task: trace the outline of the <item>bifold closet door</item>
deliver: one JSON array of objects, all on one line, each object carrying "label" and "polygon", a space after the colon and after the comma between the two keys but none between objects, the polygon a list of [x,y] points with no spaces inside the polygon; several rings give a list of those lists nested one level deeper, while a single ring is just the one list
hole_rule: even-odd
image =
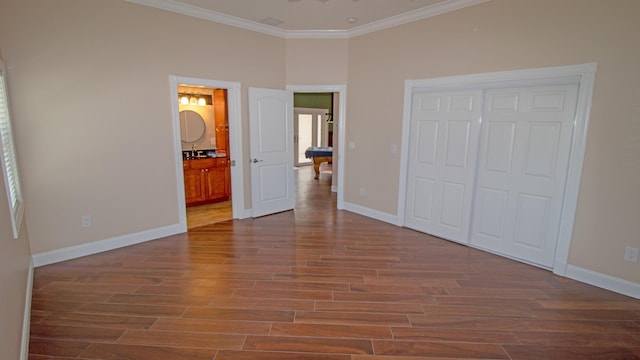
[{"label": "bifold closet door", "polygon": [[482,91],[417,93],[413,95],[411,119],[405,215],[405,226],[420,231],[458,242],[468,243],[475,166],[482,105]]},{"label": "bifold closet door", "polygon": [[474,204],[471,244],[491,251],[546,267],[552,267],[556,246],[568,166],[578,89],[578,85],[555,85],[553,86],[516,88],[486,91],[485,96]]}]

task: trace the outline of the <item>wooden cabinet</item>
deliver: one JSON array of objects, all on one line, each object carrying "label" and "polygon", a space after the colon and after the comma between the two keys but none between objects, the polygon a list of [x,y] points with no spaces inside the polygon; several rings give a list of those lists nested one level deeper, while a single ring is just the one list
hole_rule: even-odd
[{"label": "wooden cabinet", "polygon": [[203,159],[185,160],[183,162],[185,193],[186,205],[189,206],[197,205],[228,200],[230,195],[229,178],[229,164],[227,158],[207,158]]},{"label": "wooden cabinet", "polygon": [[216,89],[213,93],[214,115],[216,142],[216,149],[218,153],[223,153],[228,154],[229,142],[229,127],[228,116],[227,93],[227,89]]},{"label": "wooden cabinet", "polygon": [[189,169],[185,160],[184,177],[185,195],[186,205],[188,206],[205,201],[206,198],[204,188],[203,177],[202,169]]}]

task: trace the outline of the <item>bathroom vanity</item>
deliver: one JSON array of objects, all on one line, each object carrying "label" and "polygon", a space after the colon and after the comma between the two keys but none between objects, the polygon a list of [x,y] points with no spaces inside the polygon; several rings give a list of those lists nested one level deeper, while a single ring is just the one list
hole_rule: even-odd
[{"label": "bathroom vanity", "polygon": [[229,200],[230,196],[230,170],[228,158],[224,157],[207,158],[185,159],[183,162],[186,207],[224,201]]}]

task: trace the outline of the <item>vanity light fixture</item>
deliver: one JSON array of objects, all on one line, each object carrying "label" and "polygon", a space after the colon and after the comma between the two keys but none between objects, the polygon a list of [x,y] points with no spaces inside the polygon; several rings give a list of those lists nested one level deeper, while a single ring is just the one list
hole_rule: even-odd
[{"label": "vanity light fixture", "polygon": [[198,94],[178,93],[179,101],[180,105],[188,105],[201,106],[212,105],[212,96],[204,94]]}]

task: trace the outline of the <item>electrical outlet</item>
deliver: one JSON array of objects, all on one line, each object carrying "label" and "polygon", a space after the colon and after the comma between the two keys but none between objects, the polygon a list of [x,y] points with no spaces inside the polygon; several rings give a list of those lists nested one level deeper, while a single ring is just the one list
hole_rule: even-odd
[{"label": "electrical outlet", "polygon": [[625,249],[624,260],[632,262],[637,262],[639,254],[639,250],[640,249],[627,246]]},{"label": "electrical outlet", "polygon": [[362,197],[366,196],[365,195],[365,189],[364,187],[360,187],[359,191],[359,195]]},{"label": "electrical outlet", "polygon": [[81,223],[82,227],[91,227],[92,223],[92,219],[91,216],[87,215],[81,217]]}]

